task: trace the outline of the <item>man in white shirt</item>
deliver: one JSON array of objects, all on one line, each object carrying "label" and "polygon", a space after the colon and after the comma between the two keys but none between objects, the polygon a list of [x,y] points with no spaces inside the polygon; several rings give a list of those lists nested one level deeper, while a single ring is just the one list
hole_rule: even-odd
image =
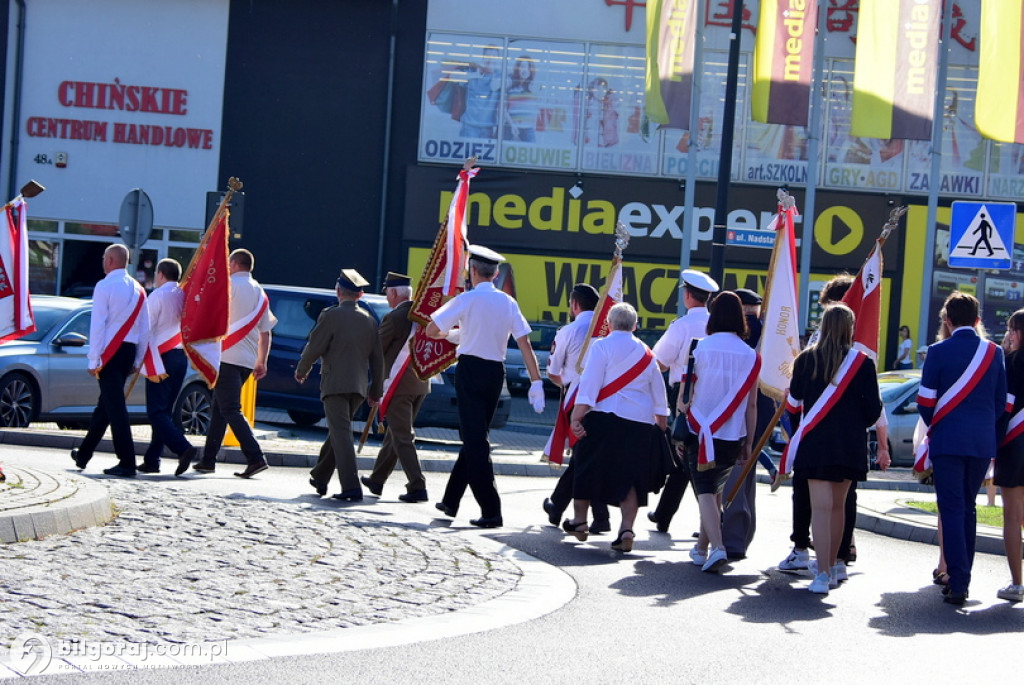
[{"label": "man in white shirt", "polygon": [[106,275],[94,288],[90,328],[90,346],[87,356],[89,373],[98,379],[100,390],[99,401],[92,415],[87,434],[79,448],[70,453],[79,470],[86,466],[109,425],[119,465],[103,470],[106,475],[133,478],[136,474],[136,454],[124,396],[126,379],[141,366],[149,338],[149,317],[144,289],[126,271],[129,250],[121,244],[107,246],[103,256],[103,268]]},{"label": "man in white shirt", "polygon": [[[687,310],[686,314],[674,321],[655,345],[653,351],[661,369],[669,371],[669,385],[678,385],[678,392],[682,392],[684,385],[683,378],[686,372],[691,342],[705,337],[709,315],[706,305],[711,295],[719,291],[719,285],[707,275],[699,271],[688,269],[680,273],[683,303]],[[678,509],[690,479],[685,466],[678,466],[669,476],[656,508],[648,513],[648,519],[656,524],[658,532],[667,532],[672,518]]]},{"label": "man in white shirt", "polygon": [[236,249],[229,256],[229,268],[231,284],[230,312],[231,335],[224,341],[217,382],[213,392],[212,412],[202,459],[193,467],[198,473],[214,473],[216,460],[227,426],[231,428],[247,461],[246,470],[234,474],[241,478],[249,478],[268,469],[262,450],[241,410],[241,388],[251,375],[258,381],[267,373],[267,359],[271,343],[271,330],[278,321],[269,308],[269,299],[258,282],[250,276],[255,261],[252,253],[244,249]]},{"label": "man in white shirt", "polygon": [[150,353],[160,357],[167,378],[157,381],[146,379],[146,400],[147,414],[152,430],[152,437],[137,471],[144,473],[159,473],[161,456],[166,445],[179,457],[175,475],[182,475],[197,455],[197,451],[186,438],[172,414],[175,401],[182,386],[188,367],[181,339],[181,318],[185,295],[178,285],[182,267],[177,260],[166,258],[157,263],[155,278],[156,287],[148,296],[150,319]]},{"label": "man in white shirt", "polygon": [[434,312],[425,334],[436,339],[445,338],[457,325],[459,332],[456,392],[463,445],[452,471],[442,501],[434,505],[448,517],[455,517],[467,484],[481,507],[481,517],[470,521],[473,526],[493,528],[502,526],[501,503],[495,484],[488,439],[489,426],[495,412],[505,377],[504,362],[509,335],[515,338],[522,353],[531,381],[529,400],[538,414],[544,410],[544,394],[537,360],[528,338],[531,330],[514,299],[494,286],[493,282],[504,257],[486,247],[470,245],[468,262],[472,289],[450,300]]},{"label": "man in white shirt", "polygon": [[[551,348],[547,369],[548,377],[563,389],[563,396],[567,397],[574,393],[580,376],[577,366],[582,366],[580,357],[592,322],[599,295],[594,287],[584,282],[574,286],[570,296],[570,310],[573,320],[558,330]],[[575,469],[571,460],[560,477],[550,498],[545,499],[543,507],[551,524],[561,528],[561,516],[572,500],[572,488]],[[590,533],[595,534],[611,531],[607,506],[596,500],[592,502],[593,522],[590,526]],[[549,442],[552,452],[564,449],[560,432],[556,430]],[[555,436],[562,444],[554,445]],[[565,407],[560,407],[559,412],[567,411]],[[564,419],[568,426],[568,416]]]}]

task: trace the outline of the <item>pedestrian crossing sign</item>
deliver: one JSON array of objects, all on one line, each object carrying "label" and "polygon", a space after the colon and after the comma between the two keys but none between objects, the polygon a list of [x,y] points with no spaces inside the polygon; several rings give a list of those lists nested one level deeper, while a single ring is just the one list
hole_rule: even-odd
[{"label": "pedestrian crossing sign", "polygon": [[956,201],[952,203],[952,217],[950,223],[950,246],[948,263],[950,267],[1007,270],[1012,267],[1012,254],[1017,208],[1016,203]]}]

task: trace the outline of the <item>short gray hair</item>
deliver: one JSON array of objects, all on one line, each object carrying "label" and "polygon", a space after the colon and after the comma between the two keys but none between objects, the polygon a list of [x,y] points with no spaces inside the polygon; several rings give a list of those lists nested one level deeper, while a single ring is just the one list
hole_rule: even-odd
[{"label": "short gray hair", "polygon": [[623,302],[615,305],[609,310],[608,317],[608,321],[612,330],[632,332],[635,328],[638,319],[636,310],[628,303]]},{"label": "short gray hair", "polygon": [[498,269],[498,265],[492,262],[488,262],[470,257],[469,265],[475,268],[479,276],[485,279],[489,279],[495,276]]},{"label": "short gray hair", "polygon": [[389,290],[390,289],[395,292],[396,296],[404,300],[410,299],[412,291],[411,286],[405,285],[401,285],[399,286],[389,286]]}]

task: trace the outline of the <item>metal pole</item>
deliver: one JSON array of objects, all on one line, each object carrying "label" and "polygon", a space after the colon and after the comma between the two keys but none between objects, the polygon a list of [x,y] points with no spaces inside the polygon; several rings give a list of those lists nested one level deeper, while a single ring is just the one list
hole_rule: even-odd
[{"label": "metal pole", "polygon": [[[697,156],[694,131],[698,127],[702,89],[703,63],[703,27],[705,11],[703,3],[697,3],[694,60],[694,69],[691,98],[689,142],[687,154],[687,170],[684,193],[684,223],[680,248],[680,271],[689,268],[693,237],[697,227],[695,199]],[[678,293],[677,312],[681,317],[685,312],[685,307],[681,291]]]},{"label": "metal pole", "polygon": [[952,19],[952,2],[946,1],[944,9],[944,14],[940,32],[939,62],[933,113],[931,163],[929,175],[929,189],[921,288],[922,296],[922,303],[918,325],[919,342],[927,345],[929,326],[934,314],[930,309],[935,251],[935,230],[940,180],[945,100],[950,42],[949,38]]},{"label": "metal pole", "polygon": [[806,192],[801,230],[799,289],[799,301],[800,331],[807,331],[809,315],[809,280],[814,233],[814,218],[822,126],[822,118],[824,106],[824,66],[827,36],[826,23],[827,1],[819,0],[812,82],[812,93],[810,119],[808,131],[808,154]]},{"label": "metal pole", "polygon": [[375,267],[375,283],[383,282],[383,253],[385,241],[385,234],[390,166],[389,162],[391,145],[391,136],[392,114],[394,91],[394,81],[396,42],[396,33],[398,25],[398,0],[392,0],[392,11],[388,69],[387,96],[385,115],[384,142],[382,156],[382,164],[380,214],[378,226],[378,238],[377,261]]},{"label": "metal pole", "polygon": [[743,0],[734,0],[730,39],[730,45],[723,117],[723,126],[719,166],[717,196],[712,240],[710,274],[718,283],[723,284],[727,225],[729,187],[731,176],[739,61],[742,24]]}]

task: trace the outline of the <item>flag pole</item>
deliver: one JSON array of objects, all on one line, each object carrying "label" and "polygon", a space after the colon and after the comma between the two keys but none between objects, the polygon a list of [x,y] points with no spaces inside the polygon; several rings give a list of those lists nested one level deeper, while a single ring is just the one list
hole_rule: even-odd
[{"label": "flag pole", "polygon": [[29,180],[21,189],[18,196],[4,204],[2,209],[5,210],[24,199],[35,197],[47,189],[35,180]]},{"label": "flag pole", "polygon": [[[617,222],[615,228],[615,249],[613,254],[612,265],[608,276],[601,290],[598,301],[599,308],[603,306],[616,273],[621,267],[622,253],[628,245],[630,238],[628,231],[621,222]],[[591,320],[582,348],[576,362],[577,373],[582,373],[584,360],[591,341],[596,332],[595,328],[599,322],[596,315]]]},{"label": "flag pole", "polygon": [[234,193],[242,189],[243,183],[235,177],[231,176],[228,180],[228,190],[225,194],[217,210],[213,216],[204,234],[200,244],[196,249],[185,272],[184,276],[180,280],[181,284],[187,283],[193,272],[197,257],[201,254],[208,241],[212,229],[225,211],[226,211]]},{"label": "flag pole", "polygon": [[[776,424],[780,421],[786,404],[782,402],[778,406],[766,429],[759,438],[756,444],[751,450],[750,455],[747,462],[744,466],[741,474],[734,484],[723,504],[723,509],[728,508],[733,501],[742,485],[768,440]],[[780,471],[779,477],[783,477]]]},{"label": "flag pole", "polygon": [[358,455],[361,451],[368,438],[369,433],[374,420],[378,411],[379,404],[372,407],[367,418],[356,451]]}]

